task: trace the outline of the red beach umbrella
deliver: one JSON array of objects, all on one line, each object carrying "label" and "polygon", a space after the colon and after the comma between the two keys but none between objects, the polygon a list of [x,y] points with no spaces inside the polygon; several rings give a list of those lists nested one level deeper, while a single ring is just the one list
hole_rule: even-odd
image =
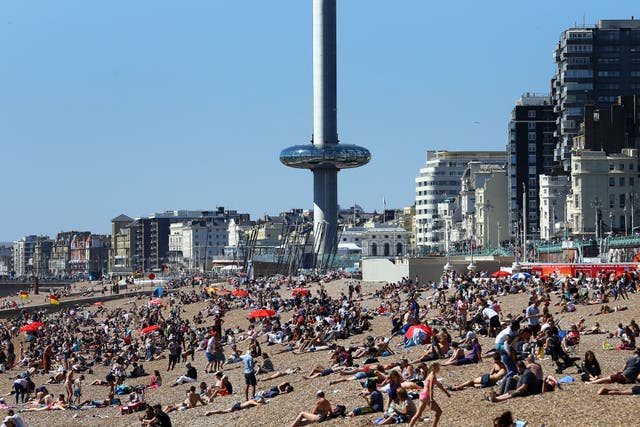
[{"label": "red beach umbrella", "polygon": [[150,304],[155,305],[164,305],[164,302],[160,299],[152,299],[150,302]]},{"label": "red beach umbrella", "polygon": [[234,290],[232,293],[232,295],[237,296],[245,297],[249,295],[249,294],[247,291],[243,290]]},{"label": "red beach umbrella", "polygon": [[249,317],[254,318],[256,318],[271,317],[276,315],[276,311],[269,309],[259,309],[252,311],[249,315]]},{"label": "red beach umbrella", "polygon": [[422,324],[417,324],[409,327],[405,334],[405,337],[410,340],[414,333],[415,329],[417,329],[421,330],[425,332],[427,336],[432,336],[433,332],[429,326]]},{"label": "red beach umbrella", "polygon": [[501,270],[502,271],[497,271],[491,274],[491,277],[496,278],[503,277],[507,277],[511,275],[509,272]]},{"label": "red beach umbrella", "polygon": [[93,305],[94,306],[104,306],[104,302],[100,301],[96,301],[98,302],[94,302]]},{"label": "red beach umbrella", "polygon": [[20,328],[19,332],[36,332],[41,328],[45,326],[42,322],[32,322]]},{"label": "red beach umbrella", "polygon": [[305,288],[294,288],[292,292],[292,296],[303,295],[303,296],[309,294],[310,290]]},{"label": "red beach umbrella", "polygon": [[139,331],[142,334],[151,333],[149,332],[157,331],[161,329],[160,326],[156,325],[152,325],[144,328]]}]

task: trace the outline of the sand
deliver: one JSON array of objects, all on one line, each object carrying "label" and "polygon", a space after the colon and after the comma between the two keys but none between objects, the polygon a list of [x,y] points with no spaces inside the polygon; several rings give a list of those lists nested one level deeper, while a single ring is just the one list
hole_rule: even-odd
[{"label": "sand", "polygon": [[[596,396],[597,385],[581,384],[575,368],[566,370],[564,375],[572,375],[577,381],[558,391],[543,395],[514,399],[498,405],[483,401],[483,390],[471,389],[452,393],[451,399],[437,390],[436,399],[443,409],[440,426],[492,426],[492,419],[506,410],[511,410],[517,419],[528,421],[530,426],[603,426],[632,425],[640,413],[633,396]],[[288,381],[296,388],[293,393],[270,399],[267,405],[224,415],[202,416],[208,410],[226,408],[243,399],[243,382],[241,364],[225,365],[225,371],[234,386],[234,395],[218,398],[213,404],[170,414],[174,426],[226,425],[231,426],[288,426],[299,412],[313,408],[316,390],[323,389],[332,404],[343,404],[350,410],[364,402],[357,394],[361,389],[359,382],[355,381],[329,386],[329,382],[335,375],[306,381],[299,373],[271,381],[258,383],[258,390],[266,389],[284,380]],[[57,411],[21,414],[29,426],[124,426],[139,425],[138,416],[142,413],[120,416],[116,407],[100,409]],[[599,306],[578,306],[577,312],[557,316],[565,328],[582,316],[586,316],[588,328],[597,320],[605,330],[614,331],[618,323],[640,318],[638,304],[639,295],[631,295],[627,311],[590,317],[589,314],[599,311]],[[147,402],[165,404],[180,402],[189,384],[171,388],[169,384],[186,369],[182,366],[170,373],[166,373],[166,360],[143,363],[148,373],[157,368],[163,374],[164,384],[161,388],[147,390]],[[580,356],[588,349],[595,351],[605,376],[621,369],[631,352],[602,350],[602,341],[617,342],[604,335],[582,336]],[[328,365],[329,351],[296,355],[291,353],[273,354],[280,346],[262,346],[263,350],[269,353],[277,370],[298,366],[306,373],[316,364]],[[460,367],[442,367],[441,376],[443,385],[450,385],[488,372],[492,361],[486,360],[480,364]],[[106,394],[106,387],[87,385],[95,379],[105,379],[106,368],[98,366],[93,374],[87,374],[82,398],[103,399]],[[526,306],[526,295],[518,294],[500,298],[503,313],[520,313]],[[378,418],[380,413],[357,417],[333,420],[322,423],[327,426],[363,426]],[[233,310],[225,315],[225,326],[239,324],[246,329],[248,310]],[[366,335],[386,335],[390,329],[390,319],[384,315],[372,320],[373,330]],[[204,374],[205,357],[203,352],[197,352],[195,361],[200,381],[213,382],[213,374]],[[407,350],[402,349],[392,356],[381,358],[382,362],[396,361],[404,354],[410,359],[423,352],[418,346]],[[383,284],[370,283],[363,286],[365,298],[362,304],[374,309],[380,302],[365,296]],[[348,288],[344,281],[335,281],[325,285],[331,294],[336,295]],[[0,390],[8,393],[11,389],[12,380],[10,375],[0,375]],[[184,318],[190,318],[202,307],[201,303],[185,306]],[[541,362],[546,374],[556,375],[551,360]],[[485,351],[493,346],[493,339],[481,338],[480,342]],[[50,385],[49,390],[55,394],[63,392],[63,385]],[[37,386],[44,383],[48,377],[37,375],[33,378]],[[353,341],[363,339],[365,335],[358,335],[339,343],[348,344]],[[106,307],[114,307],[128,300],[106,302]],[[130,385],[147,382],[149,377],[129,381]],[[15,340],[17,350],[23,338],[23,334]],[[399,343],[401,338],[395,337],[391,345]],[[240,342],[237,348],[244,349],[246,343]],[[212,324],[212,318],[207,318],[206,324]],[[426,420],[418,425],[430,425]],[[12,402],[12,397],[6,397],[7,402]],[[427,409],[424,416],[431,416]],[[120,396],[126,402],[127,396]]]}]

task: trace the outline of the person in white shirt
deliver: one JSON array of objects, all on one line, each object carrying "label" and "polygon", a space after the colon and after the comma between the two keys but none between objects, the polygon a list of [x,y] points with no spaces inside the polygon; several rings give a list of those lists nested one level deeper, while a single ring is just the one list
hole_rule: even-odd
[{"label": "person in white shirt", "polygon": [[498,313],[490,306],[492,305],[487,305],[482,311],[482,315],[484,319],[487,319],[489,324],[488,329],[488,337],[495,337],[497,330],[499,330],[501,326]]},{"label": "person in white shirt", "polygon": [[211,333],[211,336],[207,342],[205,354],[207,359],[207,363],[204,372],[206,373],[213,372],[213,366],[215,362],[216,358],[216,344],[215,335]]}]

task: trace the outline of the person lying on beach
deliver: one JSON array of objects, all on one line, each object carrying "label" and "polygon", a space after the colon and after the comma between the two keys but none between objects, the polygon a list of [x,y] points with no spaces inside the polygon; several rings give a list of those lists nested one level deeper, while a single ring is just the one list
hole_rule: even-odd
[{"label": "person lying on beach", "polygon": [[260,381],[265,381],[274,379],[278,378],[297,373],[301,371],[301,370],[301,367],[291,368],[284,371],[275,371],[271,374],[262,376],[259,380]]},{"label": "person lying on beach", "polygon": [[634,386],[630,389],[610,389],[605,387],[601,387],[597,392],[598,395],[640,395],[640,386]]},{"label": "person lying on beach", "polygon": [[329,375],[338,372],[342,372],[347,368],[341,367],[334,367],[336,368],[330,367],[326,368],[321,365],[316,365],[311,371],[308,375],[304,375],[303,378],[307,380]]},{"label": "person lying on beach", "polygon": [[25,411],[35,411],[62,410],[66,410],[69,406],[65,399],[65,394],[59,394],[58,399],[51,404],[36,408],[33,407],[25,409]]},{"label": "person lying on beach", "polygon": [[381,382],[386,379],[385,370],[381,365],[376,365],[373,369],[370,365],[366,365],[362,368],[358,368],[349,370],[344,370],[340,372],[341,378],[335,380],[331,380],[328,385],[334,385],[340,383],[349,381],[360,380],[370,378],[376,378],[376,382]]},{"label": "person lying on beach", "polygon": [[272,387],[268,390],[259,391],[254,398],[255,399],[262,397],[263,398],[273,398],[282,394],[292,393],[295,389],[288,382],[284,382]]},{"label": "person lying on beach", "polygon": [[611,383],[628,384],[636,382],[640,373],[640,350],[635,350],[632,357],[627,360],[622,370],[611,375],[608,377],[600,378],[587,382],[590,384],[609,384]]},{"label": "person lying on beach", "polygon": [[595,322],[594,326],[588,329],[583,332],[584,335],[593,334],[600,334],[605,332],[603,331],[602,331],[598,322]]},{"label": "person lying on beach", "polygon": [[164,412],[169,413],[175,411],[180,411],[196,407],[199,402],[203,406],[207,404],[197,392],[195,386],[191,386],[186,393],[186,397],[184,401],[178,404],[170,404],[164,408]]},{"label": "person lying on beach", "polygon": [[490,372],[481,376],[460,384],[451,387],[450,391],[455,391],[462,390],[468,387],[484,388],[494,386],[500,379],[504,378],[507,373],[507,369],[501,358],[501,354],[495,353],[493,357],[494,363]]},{"label": "person lying on beach", "polygon": [[210,416],[216,414],[224,414],[234,412],[239,410],[248,409],[257,406],[263,405],[267,403],[262,397],[258,399],[250,399],[246,401],[242,402],[237,402],[230,407],[226,409],[209,411],[205,413],[205,416]]}]

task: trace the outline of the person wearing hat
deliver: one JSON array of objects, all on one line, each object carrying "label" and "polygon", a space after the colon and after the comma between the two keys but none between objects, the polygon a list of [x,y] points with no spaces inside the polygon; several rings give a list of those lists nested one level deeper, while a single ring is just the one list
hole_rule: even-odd
[{"label": "person wearing hat", "polygon": [[317,422],[321,422],[327,419],[332,414],[332,408],[330,402],[325,398],[325,394],[323,390],[318,390],[316,395],[317,400],[312,411],[310,412],[300,412],[297,417],[291,425],[291,427],[306,426]]}]

